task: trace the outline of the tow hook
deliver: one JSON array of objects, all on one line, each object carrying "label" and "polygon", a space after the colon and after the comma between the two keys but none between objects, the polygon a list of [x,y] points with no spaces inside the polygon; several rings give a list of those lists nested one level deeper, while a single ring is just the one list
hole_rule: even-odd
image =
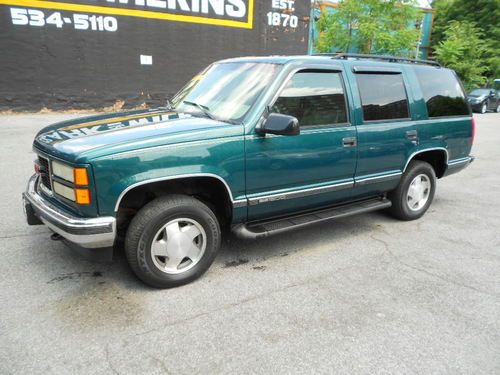
[{"label": "tow hook", "polygon": [[63,238],[60,234],[56,233],[52,233],[51,237],[50,235],[51,240],[56,241],[62,240]]}]

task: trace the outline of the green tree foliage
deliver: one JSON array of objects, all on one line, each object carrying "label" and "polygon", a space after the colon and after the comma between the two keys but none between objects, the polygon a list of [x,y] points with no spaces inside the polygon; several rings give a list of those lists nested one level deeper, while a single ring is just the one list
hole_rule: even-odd
[{"label": "green tree foliage", "polygon": [[482,38],[482,33],[473,23],[465,21],[460,22],[452,20],[444,32],[443,39],[435,48],[435,55],[440,63],[456,71],[467,88],[477,87],[487,82],[483,73],[488,69],[482,62],[487,49],[486,44]]},{"label": "green tree foliage", "polygon": [[446,31],[451,27],[453,21],[471,23],[475,25],[476,29],[480,31],[480,37],[485,43],[481,46],[485,49],[481,59],[481,64],[486,67],[484,74],[490,78],[500,78],[500,58],[499,54],[500,48],[500,0],[434,0],[432,4],[435,11],[435,20],[432,38],[432,47],[437,48],[447,37]]},{"label": "green tree foliage", "polygon": [[353,48],[361,53],[374,54],[413,55],[419,36],[419,32],[414,25],[422,17],[413,0],[341,0],[335,12],[331,13],[323,12],[320,16],[318,24],[320,35],[315,47],[320,52],[329,52],[335,47],[335,52],[346,52]]}]

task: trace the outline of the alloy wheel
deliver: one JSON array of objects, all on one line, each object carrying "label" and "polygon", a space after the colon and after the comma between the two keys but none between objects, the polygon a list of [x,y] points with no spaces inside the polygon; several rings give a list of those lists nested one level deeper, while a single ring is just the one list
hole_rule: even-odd
[{"label": "alloy wheel", "polygon": [[431,182],[428,176],[424,174],[420,174],[413,179],[409,186],[407,194],[407,203],[410,210],[414,211],[418,211],[424,207],[428,200],[431,190]]},{"label": "alloy wheel", "polygon": [[156,234],[153,239],[151,246],[151,255],[154,265],[161,271],[170,274],[179,274],[187,271],[196,265],[202,258],[206,248],[207,242],[207,236],[205,231],[201,225],[195,220],[187,218],[179,218],[167,222]]}]

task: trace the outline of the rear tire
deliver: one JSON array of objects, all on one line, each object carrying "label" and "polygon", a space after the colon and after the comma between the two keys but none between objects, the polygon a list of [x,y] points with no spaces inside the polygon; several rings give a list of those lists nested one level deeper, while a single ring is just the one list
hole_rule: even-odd
[{"label": "rear tire", "polygon": [[215,215],[204,203],[192,197],[183,195],[170,195],[155,199],[143,207],[132,220],[128,228],[125,243],[125,251],[129,264],[136,275],[145,283],[156,288],[167,288],[179,286],[190,282],[198,278],[207,270],[214,260],[221,243],[221,234],[219,224]]},{"label": "rear tire", "polygon": [[410,162],[397,188],[387,196],[392,202],[392,206],[389,211],[396,218],[407,221],[417,219],[424,215],[431,204],[435,194],[436,186],[436,177],[435,172],[432,166],[426,162],[415,160]]}]

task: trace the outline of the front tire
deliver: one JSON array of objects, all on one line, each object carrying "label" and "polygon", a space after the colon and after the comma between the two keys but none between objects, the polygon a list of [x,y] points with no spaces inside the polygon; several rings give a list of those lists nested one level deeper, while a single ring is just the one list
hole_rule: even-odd
[{"label": "front tire", "polygon": [[397,188],[389,194],[389,198],[392,202],[392,207],[389,209],[392,215],[401,220],[409,221],[417,219],[424,215],[431,204],[435,194],[436,186],[436,177],[435,172],[432,166],[426,162],[415,160],[410,163],[401,180]]},{"label": "front tire", "polygon": [[204,203],[190,196],[178,195],[169,195],[152,201],[142,208],[132,220],[128,229],[125,242],[125,250],[128,261],[135,274],[145,283],[156,288],[168,288],[182,285],[190,282],[201,276],[209,267],[215,258],[221,242],[221,233],[219,224],[215,215]]}]

